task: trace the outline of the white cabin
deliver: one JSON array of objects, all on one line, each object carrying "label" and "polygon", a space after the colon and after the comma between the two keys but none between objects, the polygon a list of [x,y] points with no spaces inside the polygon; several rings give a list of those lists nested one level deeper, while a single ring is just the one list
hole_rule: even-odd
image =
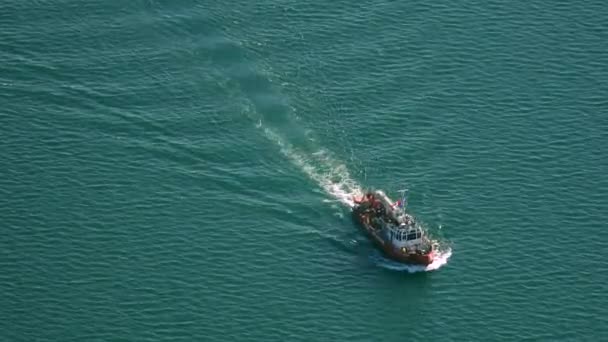
[{"label": "white cabin", "polygon": [[401,223],[399,226],[389,225],[386,226],[386,232],[388,240],[390,241],[392,245],[398,248],[416,249],[417,248],[424,244],[424,239],[423,241],[424,233],[420,227],[410,226]]}]

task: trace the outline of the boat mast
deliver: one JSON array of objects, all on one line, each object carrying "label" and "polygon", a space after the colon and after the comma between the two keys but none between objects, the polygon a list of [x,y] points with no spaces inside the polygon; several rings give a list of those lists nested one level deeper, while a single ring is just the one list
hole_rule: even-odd
[{"label": "boat mast", "polygon": [[402,210],[405,214],[405,210],[407,205],[407,194],[408,190],[407,188],[405,189],[399,190],[397,191],[401,193],[401,204]]}]

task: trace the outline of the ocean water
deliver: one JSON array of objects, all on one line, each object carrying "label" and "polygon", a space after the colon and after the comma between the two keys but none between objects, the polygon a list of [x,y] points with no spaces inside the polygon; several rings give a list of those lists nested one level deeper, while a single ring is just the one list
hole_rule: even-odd
[{"label": "ocean water", "polygon": [[[608,4],[602,1],[361,1],[177,1],[5,0],[0,9],[0,341],[563,341],[608,341],[608,71]],[[352,196],[369,187],[382,189],[395,198],[402,187],[410,189],[409,209],[441,243],[442,257],[427,269],[406,266],[384,259],[354,224],[350,215]]]}]

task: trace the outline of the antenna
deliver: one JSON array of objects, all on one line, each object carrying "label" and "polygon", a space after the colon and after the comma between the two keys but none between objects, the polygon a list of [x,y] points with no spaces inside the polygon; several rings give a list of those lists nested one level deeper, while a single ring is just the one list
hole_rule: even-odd
[{"label": "antenna", "polygon": [[401,193],[402,208],[404,212],[407,205],[406,199],[406,195],[409,190],[410,189],[405,188],[405,189],[398,190],[399,193]]}]

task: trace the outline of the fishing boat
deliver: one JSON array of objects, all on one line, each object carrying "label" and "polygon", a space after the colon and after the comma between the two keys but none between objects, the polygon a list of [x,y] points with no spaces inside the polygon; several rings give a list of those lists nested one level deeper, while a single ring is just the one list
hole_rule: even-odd
[{"label": "fishing boat", "polygon": [[405,211],[406,198],[404,193],[401,200],[393,203],[383,191],[376,190],[367,192],[359,198],[354,198],[353,214],[355,219],[359,223],[376,246],[390,259],[407,264],[428,265],[432,263],[435,255],[436,243],[430,239],[420,225],[415,221],[414,217]]}]

